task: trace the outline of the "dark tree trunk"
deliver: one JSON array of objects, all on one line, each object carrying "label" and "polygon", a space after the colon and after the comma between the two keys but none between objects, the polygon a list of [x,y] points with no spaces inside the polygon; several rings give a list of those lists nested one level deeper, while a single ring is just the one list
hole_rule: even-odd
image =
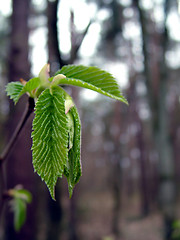
[{"label": "dark tree trunk", "polygon": [[53,201],[51,197],[49,195],[48,200],[48,229],[47,240],[57,240],[61,238],[61,225],[63,214],[62,210],[61,197],[61,187],[60,183],[56,185],[56,201]]},{"label": "dark tree trunk", "polygon": [[60,2],[60,0],[53,1],[49,1],[47,0],[47,8],[48,26],[48,62],[50,63],[51,67],[51,73],[54,73],[61,68],[64,64],[61,58],[61,56],[59,48],[58,33],[57,24],[58,18],[57,14],[58,10],[58,6]]},{"label": "dark tree trunk", "polygon": [[137,140],[137,144],[140,151],[140,156],[139,160],[140,164],[140,182],[141,200],[141,208],[142,216],[147,216],[149,213],[149,200],[148,195],[149,189],[148,189],[147,172],[147,161],[145,153],[146,149],[145,150],[145,145],[143,137],[143,129],[141,121],[139,121],[138,125]]},{"label": "dark tree trunk", "polygon": [[29,32],[28,23],[29,10],[30,6],[30,1],[28,0],[14,0],[12,1],[13,5],[13,12],[11,18],[11,34],[9,58],[9,81],[17,81],[21,78],[28,80],[28,79],[30,75],[30,65],[28,59],[28,52],[29,48],[28,43]]}]

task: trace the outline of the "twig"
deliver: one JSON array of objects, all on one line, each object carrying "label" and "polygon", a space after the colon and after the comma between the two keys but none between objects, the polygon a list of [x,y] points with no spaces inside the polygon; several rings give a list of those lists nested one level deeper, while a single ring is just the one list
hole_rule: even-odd
[{"label": "twig", "polygon": [[8,156],[11,151],[14,144],[15,144],[16,140],[18,137],[26,122],[31,114],[34,110],[34,100],[33,98],[29,98],[29,101],[24,113],[21,120],[20,121],[13,135],[8,144],[4,150],[0,158],[0,162],[1,161],[3,162]]},{"label": "twig", "polygon": [[0,158],[0,216],[1,216],[4,204],[4,193],[6,188],[5,184],[5,180],[4,169],[3,170],[4,165],[3,164],[7,158],[13,147],[20,133],[29,117],[34,110],[34,106],[35,106],[33,98],[29,98],[28,104],[22,117],[13,135],[8,144],[5,148]]}]

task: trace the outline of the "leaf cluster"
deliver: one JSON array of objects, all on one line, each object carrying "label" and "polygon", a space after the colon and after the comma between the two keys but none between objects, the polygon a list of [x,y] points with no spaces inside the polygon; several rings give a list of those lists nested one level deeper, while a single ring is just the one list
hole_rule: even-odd
[{"label": "leaf cluster", "polygon": [[62,85],[72,85],[93,90],[108,97],[127,103],[127,101],[120,92],[119,87],[113,76],[109,73],[96,67],[91,67],[71,65],[65,66],[61,69],[52,77],[49,76],[48,65],[47,63],[40,72],[38,77],[30,79],[28,82],[21,80],[21,82],[12,82],[7,85],[6,90],[7,94],[14,102],[16,104],[21,96],[26,93],[35,100],[35,116],[33,122],[33,126],[32,137],[33,141],[32,148],[33,164],[34,170],[46,184],[53,199],[55,199],[54,189],[58,178],[64,175],[67,179],[69,188],[69,195],[72,196],[74,186],[78,182],[81,175],[81,163],[80,159],[81,137],[81,123],[77,109],[72,99],[62,87]]}]

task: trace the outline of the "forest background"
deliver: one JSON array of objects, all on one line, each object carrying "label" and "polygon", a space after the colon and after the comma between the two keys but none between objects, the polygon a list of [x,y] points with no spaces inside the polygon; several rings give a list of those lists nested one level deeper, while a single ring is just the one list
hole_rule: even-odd
[{"label": "forest background", "polygon": [[6,163],[7,188],[12,188],[20,183],[32,193],[33,199],[27,210],[27,221],[19,233],[15,232],[13,226],[13,216],[8,203],[1,219],[0,239],[36,240],[73,240],[77,239],[96,240],[141,240],[180,239],[179,229],[174,229],[180,218],[180,201],[179,197],[180,181],[180,100],[179,96],[180,88],[179,84],[180,66],[180,16],[178,12],[178,2],[174,0],[98,0],[21,0],[1,1],[0,8],[0,144],[1,152],[8,141],[20,119],[27,100],[26,96],[14,107],[13,103],[5,95],[5,85],[11,81],[17,81],[21,78],[27,80],[36,75],[47,61],[51,64],[51,74],[66,64],[72,64],[95,65],[112,73],[115,77],[129,102],[129,106],[106,98],[90,91],[73,88],[67,89],[72,95],[80,112],[82,124],[82,161],[83,175],[79,183],[75,188],[73,199],[68,199],[67,184],[65,179],[59,180],[56,189],[56,203],[50,198],[47,188],[33,171],[31,156],[31,140],[30,135],[32,118],[28,121]]}]

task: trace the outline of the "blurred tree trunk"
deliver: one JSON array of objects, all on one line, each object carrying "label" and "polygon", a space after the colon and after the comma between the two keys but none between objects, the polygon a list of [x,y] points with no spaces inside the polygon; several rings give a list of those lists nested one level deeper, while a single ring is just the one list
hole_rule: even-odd
[{"label": "blurred tree trunk", "polygon": [[[48,61],[50,64],[50,69],[51,75],[52,75],[64,65],[63,61],[61,59],[61,54],[59,49],[58,32],[57,27],[58,15],[58,6],[60,2],[60,0],[51,1],[47,0],[47,4],[48,36]],[[52,201],[51,197],[48,197],[48,209],[47,230],[47,240],[57,240],[61,238],[61,225],[63,216],[61,200],[61,185],[59,182],[56,186],[56,201]]]},{"label": "blurred tree trunk", "polygon": [[165,13],[164,30],[161,40],[162,51],[162,55],[160,63],[160,77],[159,88],[158,111],[158,129],[157,142],[159,157],[160,184],[159,195],[159,199],[161,208],[164,216],[165,232],[165,239],[172,239],[173,223],[175,219],[175,194],[176,190],[175,181],[174,156],[172,143],[170,140],[169,117],[167,109],[167,104],[168,82],[168,73],[166,64],[165,55],[167,50],[168,42],[168,34],[166,26],[166,21],[169,9],[170,0],[166,0],[164,10]]},{"label": "blurred tree trunk", "polygon": [[137,133],[137,145],[140,151],[140,156],[139,160],[140,166],[140,182],[141,200],[141,211],[143,216],[147,216],[149,213],[149,204],[148,193],[149,191],[147,177],[147,160],[146,158],[147,154],[145,154],[146,150],[146,145],[144,137],[143,130],[142,122],[138,118],[137,123],[138,128]]},{"label": "blurred tree trunk", "polygon": [[122,171],[120,161],[121,160],[120,158],[122,157],[120,153],[121,148],[119,145],[118,149],[118,153],[114,153],[114,162],[112,167],[111,168],[112,174],[111,179],[112,177],[112,190],[114,203],[113,206],[112,227],[112,232],[114,235],[116,240],[118,240],[120,236],[121,232],[120,225],[120,220],[121,214],[120,216],[121,205],[122,187]]},{"label": "blurred tree trunk", "polygon": [[120,107],[120,103],[119,102],[115,102],[112,107],[113,115],[111,111],[107,117],[103,120],[105,125],[104,140],[105,142],[114,144],[113,145],[113,150],[107,150],[108,155],[109,173],[108,177],[108,181],[110,184],[112,197],[113,201],[112,210],[112,216],[111,227],[114,238],[118,240],[121,234],[120,223],[120,217],[121,217],[120,213],[121,207],[122,185],[122,173],[121,162],[123,154],[121,143],[119,142],[119,138],[122,130],[120,130],[125,128],[124,119],[124,110],[123,105],[121,109]]},{"label": "blurred tree trunk", "polygon": [[51,73],[55,73],[58,70],[64,65],[64,63],[61,58],[61,54],[59,49],[58,32],[57,26],[58,18],[58,7],[60,3],[60,0],[51,1],[47,0],[47,8],[48,26],[48,62],[50,63],[51,67]]},{"label": "blurred tree trunk", "polygon": [[[156,141],[156,146],[159,156],[159,173],[160,177],[159,194],[159,201],[162,212],[163,213],[165,234],[164,239],[168,240],[171,239],[172,227],[172,223],[174,219],[175,209],[175,199],[174,164],[174,160],[172,144],[170,141],[170,134],[169,130],[168,125],[167,98],[168,86],[167,88],[168,78],[168,73],[165,59],[165,55],[167,50],[168,42],[168,35],[166,25],[166,21],[168,13],[170,1],[166,0],[164,4],[164,28],[162,33],[161,33],[159,46],[161,49],[161,53],[157,63],[159,67],[159,78],[158,83],[154,84],[150,69],[149,52],[149,44],[150,36],[147,29],[148,24],[145,13],[142,9],[140,5],[140,0],[135,0],[138,7],[141,27],[142,33],[143,49],[144,59],[144,75],[146,79],[146,82],[149,100],[149,104],[151,109],[152,117],[152,129],[153,133],[152,138],[154,137]],[[158,94],[156,94],[156,90],[153,86],[158,86]]]},{"label": "blurred tree trunk", "polygon": [[132,97],[129,98],[129,106],[130,104],[129,111],[130,117],[129,124],[135,124],[137,128],[135,136],[135,148],[139,148],[139,157],[138,166],[140,171],[139,184],[140,193],[141,209],[141,215],[145,217],[149,214],[149,198],[148,200],[149,186],[147,176],[147,154],[145,154],[146,150],[146,144],[144,134],[144,127],[142,121],[139,116],[137,107],[138,103],[138,97],[136,93],[134,79],[132,79],[130,85],[128,95]]},{"label": "blurred tree trunk", "polygon": [[21,78],[28,80],[30,76],[30,66],[28,58],[29,49],[28,40],[29,34],[28,21],[30,6],[30,1],[26,0],[25,1],[19,0],[13,0],[13,10],[11,18],[11,30],[10,41],[9,62],[9,81],[17,81]]},{"label": "blurred tree trunk", "polygon": [[[115,147],[113,152],[112,161],[111,171],[112,177],[111,175],[112,189],[114,203],[113,205],[112,226],[112,231],[116,239],[118,240],[120,236],[120,225],[119,227],[120,219],[121,202],[122,188],[122,171],[121,167],[122,153],[122,147],[119,143],[119,139],[120,131],[116,131],[111,138],[113,142]],[[120,125],[123,130],[124,124],[124,122],[123,105],[121,110],[119,102],[117,102],[114,104],[113,125],[114,129],[119,129]]]},{"label": "blurred tree trunk", "polygon": [[[16,81],[23,77],[27,81],[30,77],[30,66],[28,58],[28,53],[29,49],[28,42],[29,31],[28,26],[28,21],[30,5],[31,1],[27,0],[13,0],[12,4],[13,9],[11,19],[11,31],[10,40],[9,59],[9,81]],[[31,123],[29,120],[24,129],[18,139],[9,157],[6,168],[7,174],[7,189],[12,188],[18,184],[22,184],[24,188],[29,189],[33,194],[34,188],[34,175],[32,167],[31,154],[30,150],[31,146],[30,129]],[[34,200],[32,204],[28,205],[27,212],[27,220],[21,231],[17,234],[14,230],[13,223],[13,218],[12,213],[9,213],[7,219],[6,234],[5,239],[10,240],[22,240],[26,239],[27,240],[34,239],[35,216],[34,205]],[[14,107],[11,100],[10,112],[10,116],[8,124],[7,129],[9,136],[11,136],[15,129],[22,115],[27,99],[25,98],[23,102],[22,100]],[[8,207],[8,213],[9,211],[9,205]]]}]

